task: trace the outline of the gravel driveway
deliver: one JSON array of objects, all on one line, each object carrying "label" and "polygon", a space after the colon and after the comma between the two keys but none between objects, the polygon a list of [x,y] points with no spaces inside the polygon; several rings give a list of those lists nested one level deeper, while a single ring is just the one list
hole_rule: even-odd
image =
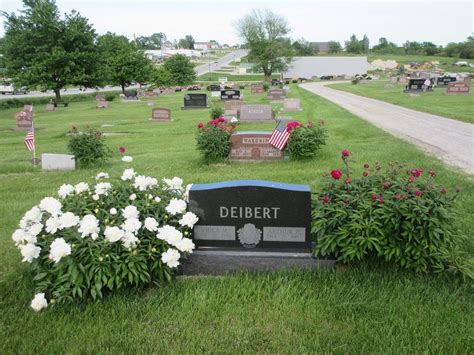
[{"label": "gravel driveway", "polygon": [[332,102],[365,120],[386,131],[419,147],[425,151],[438,157],[446,163],[456,167],[469,174],[474,176],[474,124],[462,122],[431,114],[420,112],[374,99],[364,97],[326,87],[326,85],[336,83],[336,82],[301,83],[301,87]]}]

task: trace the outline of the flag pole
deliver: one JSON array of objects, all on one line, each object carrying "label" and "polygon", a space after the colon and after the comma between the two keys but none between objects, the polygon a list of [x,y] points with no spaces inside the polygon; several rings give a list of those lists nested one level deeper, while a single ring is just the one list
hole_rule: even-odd
[{"label": "flag pole", "polygon": [[35,166],[37,165],[36,156],[36,138],[35,133],[34,122],[32,119],[32,129],[34,138],[33,151],[33,165]]}]

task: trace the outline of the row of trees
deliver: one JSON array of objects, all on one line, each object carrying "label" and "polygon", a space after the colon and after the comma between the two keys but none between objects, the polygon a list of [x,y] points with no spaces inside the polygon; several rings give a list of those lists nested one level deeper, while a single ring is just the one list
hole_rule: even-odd
[{"label": "row of trees", "polygon": [[187,85],[192,83],[196,76],[192,65],[186,57],[178,55],[167,60],[158,70],[144,54],[135,41],[129,41],[127,37],[109,33],[99,37],[87,19],[74,11],[61,18],[54,0],[24,0],[24,6],[19,15],[2,12],[5,19],[5,37],[0,41],[4,71],[3,75],[12,78],[14,83],[18,86],[38,87],[42,90],[53,90],[57,100],[61,99],[61,90],[69,85],[91,88],[102,87],[106,85],[119,85],[124,93],[127,86],[136,83],[142,84],[151,83],[158,85]]}]

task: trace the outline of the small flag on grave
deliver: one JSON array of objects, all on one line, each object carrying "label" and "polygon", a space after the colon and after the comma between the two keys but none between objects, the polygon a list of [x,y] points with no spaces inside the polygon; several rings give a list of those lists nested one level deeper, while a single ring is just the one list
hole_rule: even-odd
[{"label": "small flag on grave", "polygon": [[278,124],[274,130],[273,131],[271,136],[269,140],[269,144],[280,150],[283,150],[290,136],[290,132],[288,132],[287,127],[285,121],[279,120]]},{"label": "small flag on grave", "polygon": [[35,143],[34,128],[32,125],[29,129],[27,134],[24,140],[24,143],[26,147],[29,151],[34,151],[35,149]]}]

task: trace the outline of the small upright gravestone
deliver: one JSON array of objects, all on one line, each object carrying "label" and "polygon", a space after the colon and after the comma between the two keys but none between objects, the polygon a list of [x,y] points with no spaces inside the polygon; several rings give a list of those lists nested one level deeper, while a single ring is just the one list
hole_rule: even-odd
[{"label": "small upright gravestone", "polygon": [[55,154],[45,153],[41,155],[42,170],[75,170],[75,158],[73,155],[63,154]]},{"label": "small upright gravestone", "polygon": [[166,122],[171,121],[171,113],[170,109],[164,108],[154,108],[152,111],[152,116],[150,120],[150,121],[155,122]]},{"label": "small upright gravestone", "polygon": [[284,159],[284,153],[268,143],[271,136],[272,132],[239,132],[231,135],[231,141],[232,145],[230,155],[230,160],[245,161],[257,161],[280,160]]},{"label": "small upright gravestone", "polygon": [[189,93],[184,96],[184,105],[181,109],[199,109],[208,108],[207,95],[208,94],[196,93]]},{"label": "small upright gravestone", "polygon": [[96,97],[96,108],[108,108],[108,101],[107,101],[104,99],[97,99]]},{"label": "small upright gravestone", "polygon": [[55,109],[54,104],[52,103],[48,103],[45,108],[45,112],[53,112]]},{"label": "small upright gravestone", "polygon": [[447,91],[446,91],[445,95],[468,95],[470,91],[470,84],[467,82],[450,82],[447,87]]},{"label": "small upright gravestone", "polygon": [[288,98],[283,100],[283,107],[281,110],[285,112],[295,112],[303,110],[300,107],[300,99],[294,98]]},{"label": "small upright gravestone", "polygon": [[240,100],[241,95],[240,94],[240,90],[236,90],[232,89],[234,90],[221,90],[221,92],[220,96],[221,100]]},{"label": "small upright gravestone", "polygon": [[225,115],[231,115],[237,117],[241,116],[240,115],[240,110],[242,106],[246,104],[246,102],[238,100],[228,100],[224,102]]},{"label": "small upright gravestone", "polygon": [[283,89],[273,88],[269,90],[267,94],[267,99],[269,99],[271,101],[280,101],[282,100],[286,97],[286,93]]},{"label": "small upright gravestone", "polygon": [[298,267],[311,268],[324,264],[332,265],[334,261],[319,261],[311,257],[311,241],[310,237],[311,219],[311,194],[309,186],[256,180],[245,180],[241,181],[230,181],[208,184],[194,184],[189,191],[189,209],[199,217],[199,221],[194,227],[194,241],[197,247],[189,261],[184,267],[184,274],[223,274],[236,271],[259,271]]},{"label": "small upright gravestone", "polygon": [[260,83],[253,83],[255,84],[251,84],[251,93],[253,94],[264,93],[264,84]]},{"label": "small upright gravestone", "polygon": [[242,105],[240,109],[240,122],[274,122],[274,118],[272,109],[271,105]]},{"label": "small upright gravestone", "polygon": [[32,115],[31,111],[29,112],[24,111],[20,111],[15,114],[15,116],[18,130],[28,130],[32,125]]},{"label": "small upright gravestone", "polygon": [[456,77],[444,76],[440,77],[438,77],[436,78],[436,82],[437,86],[449,86],[447,85],[451,82],[455,82],[456,81]]}]

